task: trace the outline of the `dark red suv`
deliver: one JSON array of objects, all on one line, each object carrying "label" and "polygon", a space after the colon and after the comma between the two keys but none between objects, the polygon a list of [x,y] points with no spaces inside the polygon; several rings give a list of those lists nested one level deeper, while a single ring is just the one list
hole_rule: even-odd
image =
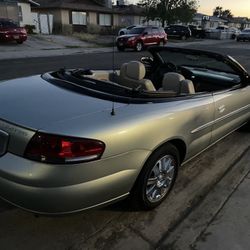
[{"label": "dark red suv", "polygon": [[25,28],[18,27],[14,22],[8,19],[1,19],[0,17],[0,41],[6,42],[11,41],[15,41],[20,44],[24,42],[27,38],[27,33]]},{"label": "dark red suv", "polygon": [[137,26],[135,27],[129,31],[129,34],[124,35],[117,37],[116,42],[117,47],[119,51],[123,51],[126,48],[132,48],[136,50],[137,51],[141,51],[144,47],[152,45],[162,45],[166,44],[167,40],[167,36],[163,28],[154,26]]}]

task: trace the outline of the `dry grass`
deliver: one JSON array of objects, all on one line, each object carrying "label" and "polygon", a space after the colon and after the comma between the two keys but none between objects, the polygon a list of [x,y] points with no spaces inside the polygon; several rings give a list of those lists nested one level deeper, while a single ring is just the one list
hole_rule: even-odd
[{"label": "dry grass", "polygon": [[93,43],[97,43],[96,42],[98,36],[94,34],[85,33],[81,32],[82,33],[73,33],[73,36],[76,37],[82,41]]},{"label": "dry grass", "polygon": [[91,34],[82,32],[80,33],[73,33],[73,36],[81,40],[82,41],[90,43],[94,46],[92,47],[112,47],[114,43],[113,38],[113,36],[106,36],[95,34]]}]

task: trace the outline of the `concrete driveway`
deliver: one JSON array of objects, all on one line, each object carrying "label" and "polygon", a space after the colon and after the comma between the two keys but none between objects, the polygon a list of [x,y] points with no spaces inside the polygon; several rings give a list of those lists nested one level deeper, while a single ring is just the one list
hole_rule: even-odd
[{"label": "concrete driveway", "polygon": [[6,43],[0,43],[0,60],[7,59],[11,59],[37,57],[42,57],[64,55],[69,55],[77,53],[81,53],[102,52],[111,51],[111,48],[102,48],[91,43],[85,42],[78,39],[74,37],[58,35],[30,35],[27,40],[22,44],[17,44],[16,42]]}]

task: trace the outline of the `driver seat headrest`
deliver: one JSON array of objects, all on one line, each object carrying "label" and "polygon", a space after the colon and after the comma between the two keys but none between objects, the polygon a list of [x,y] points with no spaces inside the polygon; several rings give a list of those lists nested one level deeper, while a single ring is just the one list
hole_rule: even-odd
[{"label": "driver seat headrest", "polygon": [[194,94],[195,92],[193,84],[194,83],[190,80],[185,79],[184,76],[178,73],[172,72],[171,72],[164,74],[164,75],[162,83],[162,89],[160,90],[167,91],[172,91],[178,94]]}]

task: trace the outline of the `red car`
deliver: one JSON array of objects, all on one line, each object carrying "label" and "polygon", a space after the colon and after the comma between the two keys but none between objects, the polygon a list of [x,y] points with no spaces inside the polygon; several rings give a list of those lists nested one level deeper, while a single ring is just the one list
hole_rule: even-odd
[{"label": "red car", "polygon": [[11,41],[15,41],[20,44],[27,40],[27,32],[25,28],[18,27],[14,22],[8,19],[0,19],[0,41],[6,42]]},{"label": "red car", "polygon": [[144,47],[152,45],[162,45],[166,44],[167,40],[167,35],[164,30],[163,28],[154,26],[142,26],[140,27],[136,26],[129,31],[129,34],[124,35],[117,37],[116,41],[117,49],[122,52],[125,48],[132,48],[136,50],[137,51],[141,51]]}]

